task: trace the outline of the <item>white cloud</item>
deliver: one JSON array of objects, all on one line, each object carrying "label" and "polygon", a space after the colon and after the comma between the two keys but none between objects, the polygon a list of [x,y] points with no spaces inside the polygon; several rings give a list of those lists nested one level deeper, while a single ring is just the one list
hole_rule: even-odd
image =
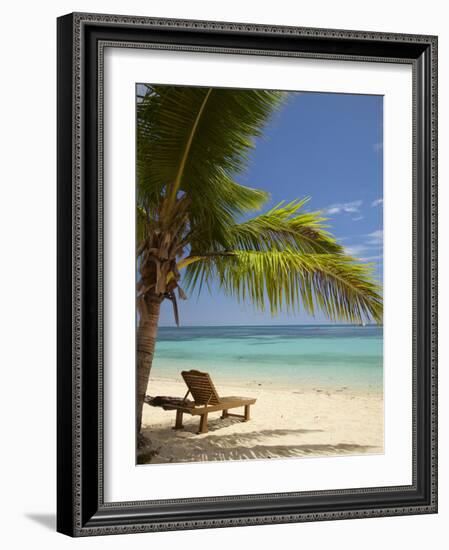
[{"label": "white cloud", "polygon": [[364,216],[360,216],[362,215],[352,218],[353,221],[358,221],[364,219]]},{"label": "white cloud", "polygon": [[371,204],[372,207],[376,207],[382,205],[383,205],[383,198],[379,198],[379,199],[374,200]]},{"label": "white cloud", "polygon": [[364,245],[355,245],[351,246],[345,247],[345,253],[351,256],[357,257],[362,253],[366,251],[366,246]]},{"label": "white cloud", "polygon": [[357,200],[351,202],[343,203],[339,203],[333,204],[323,209],[323,213],[327,214],[354,213],[360,213],[360,207],[362,204],[362,200]]},{"label": "white cloud", "polygon": [[382,260],[383,258],[383,256],[381,255],[377,255],[373,256],[369,256],[361,258],[360,259],[361,261],[366,262]]},{"label": "white cloud", "polygon": [[368,234],[360,235],[358,244],[350,244],[344,247],[345,253],[356,258],[358,258],[362,261],[373,261],[382,259],[383,230],[379,229]]},{"label": "white cloud", "polygon": [[375,152],[380,152],[383,148],[383,143],[381,142],[377,142],[379,143],[374,143],[372,147]]},{"label": "white cloud", "polygon": [[380,229],[372,232],[366,235],[368,238],[367,244],[374,245],[381,245],[383,242],[383,231],[384,230]]}]

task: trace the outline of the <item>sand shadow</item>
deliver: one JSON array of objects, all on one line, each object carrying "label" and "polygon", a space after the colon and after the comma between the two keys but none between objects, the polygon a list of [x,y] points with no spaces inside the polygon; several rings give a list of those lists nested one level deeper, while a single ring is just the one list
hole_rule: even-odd
[{"label": "sand shadow", "polygon": [[329,444],[278,445],[255,445],[251,447],[237,446],[230,448],[223,448],[215,449],[212,453],[208,451],[207,456],[203,454],[200,460],[196,459],[195,461],[206,460],[234,460],[257,459],[295,458],[313,456],[337,456],[359,454],[364,454],[375,448],[374,446],[361,445],[355,444],[344,444],[340,443],[335,445]]},{"label": "sand shadow", "polygon": [[[212,444],[212,447],[209,445],[206,451],[200,441],[195,442],[190,440],[184,440],[182,449],[185,459],[179,459],[175,462],[194,462],[259,459],[299,458],[304,457],[325,457],[366,454],[367,453],[374,453],[377,447],[369,445],[349,444],[342,443],[336,444],[314,444],[292,445],[264,445],[258,444],[250,446],[235,445],[228,441],[232,446],[228,447]],[[152,458],[151,463],[169,463],[174,462],[172,458],[167,458],[162,455],[157,455]],[[140,464],[149,463],[142,461],[138,460]]]},{"label": "sand shadow", "polygon": [[[168,437],[171,434],[180,435],[185,434],[198,435],[199,423],[199,418],[189,417],[185,416],[183,422],[184,428],[181,430],[173,430],[173,425],[160,427],[156,427],[146,426],[141,432],[150,439],[152,435],[158,436],[163,434]],[[224,419],[218,417],[214,418],[209,418],[208,425],[208,434],[222,430],[236,424],[242,423],[241,419],[230,417]],[[318,429],[279,429],[273,430],[269,429],[249,432],[253,434],[258,434],[262,437],[274,435],[289,435],[294,433],[301,434],[322,432],[324,430]]]},{"label": "sand shadow", "polygon": [[[183,457],[175,462],[192,462],[255,459],[262,459],[319,456],[337,456],[372,453],[379,452],[379,448],[372,445],[362,445],[355,443],[322,444],[316,443],[283,444],[282,440],[284,436],[296,435],[300,436],[325,431],[320,429],[267,429],[256,431],[228,434],[216,434],[212,433],[196,435],[197,424],[189,428],[175,432],[169,428],[152,429],[147,431],[149,439],[153,441],[153,448],[157,451],[152,453],[144,449],[139,453],[138,464],[174,462],[173,457],[164,455],[164,442],[170,439],[170,445],[174,456]],[[273,443],[273,438],[280,441]],[[269,444],[266,439],[272,439]]]}]

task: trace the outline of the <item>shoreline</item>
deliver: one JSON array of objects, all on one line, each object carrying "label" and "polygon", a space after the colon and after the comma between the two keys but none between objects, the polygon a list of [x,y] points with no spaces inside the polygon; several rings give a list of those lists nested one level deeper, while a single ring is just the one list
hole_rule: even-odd
[{"label": "shoreline", "polygon": [[[220,394],[219,387],[230,388],[245,388],[257,390],[262,389],[277,391],[284,391],[288,392],[297,390],[302,393],[315,392],[342,392],[353,395],[363,395],[368,394],[383,397],[383,385],[373,384],[364,385],[362,384],[337,384],[321,382],[317,380],[313,383],[311,382],[291,383],[268,380],[263,378],[256,379],[239,378],[221,375],[210,374],[219,394]],[[184,384],[181,375],[173,376],[166,374],[155,377],[150,377],[147,394],[155,397],[153,387],[158,387],[162,383],[184,385],[185,390],[183,394],[176,397],[183,397],[187,388]]]},{"label": "shoreline", "polygon": [[[137,464],[153,463],[179,463],[224,460],[263,459],[379,454],[384,452],[384,405],[382,388],[354,388],[341,386],[329,387],[297,385],[282,387],[251,380],[244,383],[223,378],[213,377],[219,395],[234,395],[257,398],[256,403],[251,408],[251,418],[247,423],[234,418],[220,419],[220,413],[210,413],[209,418],[209,433],[198,434],[199,416],[184,415],[184,430],[173,430],[176,411],[168,411],[145,404],[143,415],[143,434],[151,443],[138,451]],[[176,378],[166,377],[151,377],[146,395],[157,396],[183,397],[187,389],[180,376]]]}]

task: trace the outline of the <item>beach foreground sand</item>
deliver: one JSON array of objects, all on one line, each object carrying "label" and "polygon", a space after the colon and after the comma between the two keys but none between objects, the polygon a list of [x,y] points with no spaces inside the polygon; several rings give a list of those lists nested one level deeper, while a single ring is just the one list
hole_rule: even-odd
[{"label": "beach foreground sand", "polygon": [[[251,420],[245,423],[235,418],[220,419],[220,412],[209,414],[209,431],[205,434],[197,434],[200,417],[184,415],[184,430],[173,430],[176,411],[165,411],[161,408],[145,404],[143,418],[144,427],[143,434],[151,443],[138,451],[138,463],[168,463],[224,460],[261,459],[369,454],[383,453],[384,423],[382,392],[374,390],[354,390],[344,387],[327,388],[313,387],[276,388],[255,382],[241,383],[237,385],[224,381],[216,382],[218,392],[222,395],[236,395],[257,398],[257,402],[251,408]],[[155,378],[150,380],[147,394],[180,397],[185,396],[186,386],[181,380]],[[229,412],[241,413],[239,408]]]}]

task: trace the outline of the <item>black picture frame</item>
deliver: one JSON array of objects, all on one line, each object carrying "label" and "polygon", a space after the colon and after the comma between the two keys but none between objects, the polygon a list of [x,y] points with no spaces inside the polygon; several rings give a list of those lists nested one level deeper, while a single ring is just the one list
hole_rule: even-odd
[{"label": "black picture frame", "polygon": [[[432,36],[181,20],[75,13],[58,18],[58,56],[57,60],[58,100],[58,204],[58,280],[57,289],[58,311],[58,402],[57,531],[72,536],[79,536],[293,522],[429,513],[437,513],[437,123],[437,37]],[[408,486],[218,497],[156,501],[129,502],[105,503],[103,497],[102,460],[103,389],[102,384],[102,187],[101,120],[98,113],[102,98],[102,45],[106,42],[123,46],[158,44],[167,48],[212,50],[225,49],[227,54],[250,53],[254,55],[291,55],[330,59],[408,63],[413,69],[413,327],[413,482]]]}]

